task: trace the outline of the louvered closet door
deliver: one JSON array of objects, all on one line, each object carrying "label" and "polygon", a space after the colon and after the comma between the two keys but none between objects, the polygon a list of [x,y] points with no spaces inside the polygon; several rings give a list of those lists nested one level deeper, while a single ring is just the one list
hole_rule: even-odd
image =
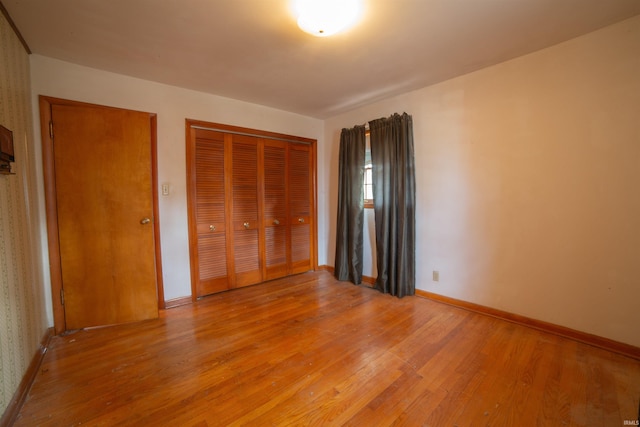
[{"label": "louvered closet door", "polygon": [[311,236],[313,221],[312,212],[313,208],[311,194],[312,184],[311,152],[309,145],[291,144],[289,148],[289,172],[288,176],[289,190],[289,215],[291,239],[291,257],[290,270],[291,274],[305,272],[312,269]]},{"label": "louvered closet door", "polygon": [[280,141],[264,140],[264,177],[263,181],[264,189],[264,212],[265,268],[265,280],[273,279],[286,276],[288,272],[287,259],[288,224],[287,205],[287,143]]},{"label": "louvered closet door", "polygon": [[189,140],[187,150],[190,250],[193,294],[198,297],[227,289],[255,284],[268,280],[312,270],[316,264],[315,205],[315,140],[210,123],[187,120]]},{"label": "louvered closet door", "polygon": [[224,170],[225,150],[224,133],[201,130],[196,130],[195,147],[195,201],[197,236],[197,265],[198,279],[196,289],[198,297],[228,289],[229,285],[227,263],[225,224],[225,185]]},{"label": "louvered closet door", "polygon": [[241,135],[233,135],[232,174],[232,212],[235,278],[235,285],[239,287],[262,282],[262,267],[260,261],[260,247],[262,243],[259,238],[260,218],[258,194],[258,138]]}]

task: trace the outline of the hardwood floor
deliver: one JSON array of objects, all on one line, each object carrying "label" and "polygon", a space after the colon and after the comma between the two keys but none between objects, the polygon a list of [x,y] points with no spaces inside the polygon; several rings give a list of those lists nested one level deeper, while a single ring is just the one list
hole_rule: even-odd
[{"label": "hardwood floor", "polygon": [[343,425],[366,426],[403,425],[453,426],[622,426],[625,420],[637,420],[640,391],[640,361],[553,335],[418,297],[395,298],[365,287],[335,281],[328,272],[315,272],[211,296],[194,304],[165,310],[157,320],[82,331],[54,338],[16,425],[197,426],[232,425]]}]

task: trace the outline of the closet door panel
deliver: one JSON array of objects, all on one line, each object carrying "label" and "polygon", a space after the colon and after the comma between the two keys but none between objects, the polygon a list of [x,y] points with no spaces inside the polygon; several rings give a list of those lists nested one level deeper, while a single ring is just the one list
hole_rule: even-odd
[{"label": "closet door panel", "polygon": [[200,277],[197,296],[200,297],[229,289],[226,265],[226,257],[225,253],[218,250],[226,245],[226,240],[224,234],[220,234],[216,236],[203,236],[198,239],[198,245],[200,269]]},{"label": "closet door panel", "polygon": [[198,130],[196,134],[195,145],[195,209],[197,238],[198,279],[196,288],[198,297],[225,290],[229,288],[226,247],[227,243],[225,231],[225,195],[224,162],[225,149],[224,134],[217,132]]},{"label": "closet door panel", "polygon": [[287,245],[287,235],[285,226],[278,226],[276,227],[269,227],[265,228],[265,237],[266,255],[265,259],[266,265],[266,280],[270,280],[288,275],[287,260],[287,253],[286,249]]},{"label": "closet door panel", "polygon": [[312,184],[310,147],[306,145],[292,144],[289,148],[289,172],[288,176],[289,198],[289,216],[291,240],[290,270],[292,274],[308,271],[312,269],[311,243],[312,221],[312,203],[311,194]]},{"label": "closet door panel", "polygon": [[189,237],[190,245],[192,289],[194,299],[213,293],[312,270],[316,264],[315,191],[315,140],[219,124],[187,120],[187,149]]},{"label": "closet door panel", "polygon": [[238,135],[233,135],[232,174],[232,204],[235,283],[238,287],[262,282],[262,267],[260,261],[259,216],[258,183],[258,139],[253,137]]},{"label": "closet door panel", "polygon": [[264,173],[263,180],[264,190],[263,207],[264,211],[265,271],[266,280],[282,277],[288,275],[288,250],[287,246],[288,238],[287,191],[287,143],[278,141],[264,141]]}]

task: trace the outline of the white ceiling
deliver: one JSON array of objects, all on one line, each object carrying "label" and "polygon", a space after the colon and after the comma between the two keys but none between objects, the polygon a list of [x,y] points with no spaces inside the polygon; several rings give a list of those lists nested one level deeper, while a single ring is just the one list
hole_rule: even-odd
[{"label": "white ceiling", "polygon": [[316,38],[298,30],[288,0],[1,0],[34,53],[82,65],[246,101],[323,119],[377,100],[432,84],[547,47],[630,17],[640,14],[640,0],[365,0],[365,17],[359,25],[347,32],[330,38]]}]

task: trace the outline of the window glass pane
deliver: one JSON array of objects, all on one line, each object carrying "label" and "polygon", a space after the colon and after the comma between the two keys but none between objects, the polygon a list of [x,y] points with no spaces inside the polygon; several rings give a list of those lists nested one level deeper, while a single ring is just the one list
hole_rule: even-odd
[{"label": "window glass pane", "polygon": [[[364,199],[367,203],[372,203],[373,199],[372,178],[372,167],[371,160],[370,145],[369,136],[367,133],[366,138],[365,163],[365,168],[363,180],[364,188]],[[368,207],[372,207],[369,204]]]},{"label": "window glass pane", "polygon": [[364,180],[364,198],[368,200],[372,200],[373,199],[372,188],[372,170],[370,165],[367,165],[367,168],[365,169]]},{"label": "window glass pane", "polygon": [[365,199],[370,200],[374,199],[373,198],[372,187],[372,185],[365,185],[364,189],[365,191]]}]

